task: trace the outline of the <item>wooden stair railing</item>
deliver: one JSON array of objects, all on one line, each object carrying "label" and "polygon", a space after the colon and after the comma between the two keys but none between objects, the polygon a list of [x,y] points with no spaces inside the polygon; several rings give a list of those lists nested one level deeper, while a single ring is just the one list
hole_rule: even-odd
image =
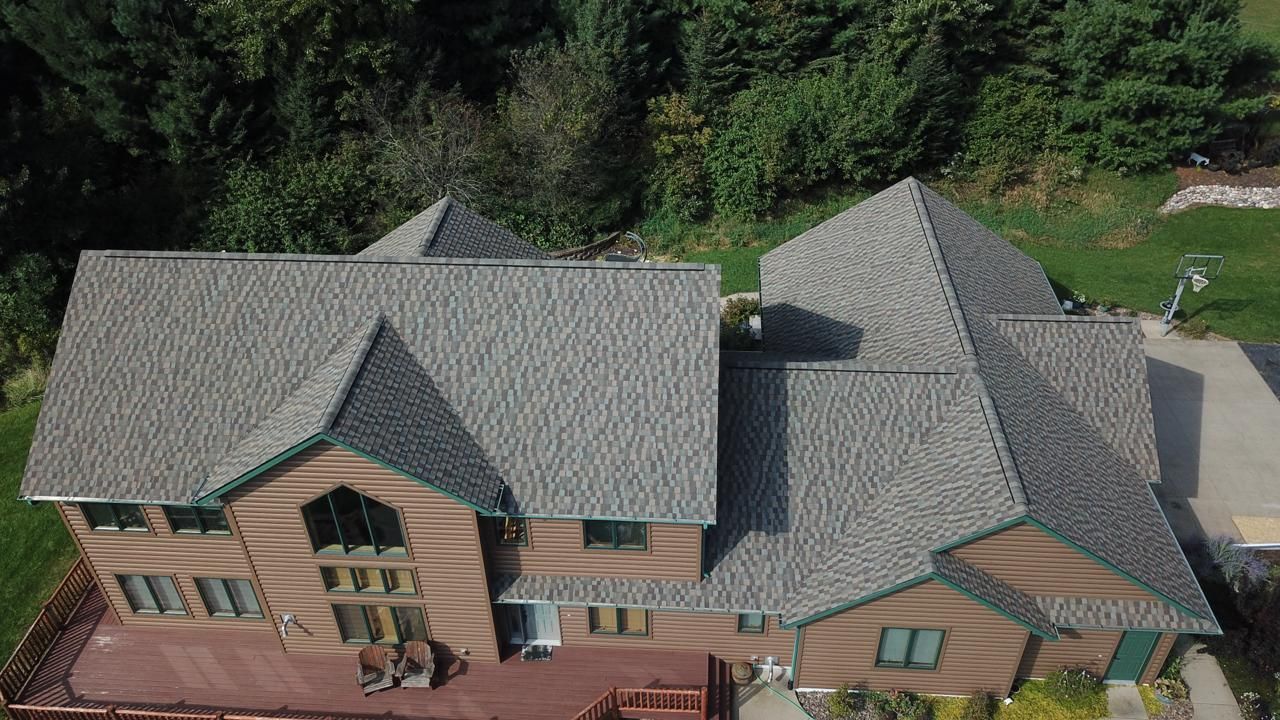
[{"label": "wooden stair railing", "polygon": [[709,688],[705,686],[697,689],[657,688],[610,688],[585,709],[574,716],[573,720],[616,720],[627,713],[636,712],[697,713],[700,720],[709,720],[711,707]]},{"label": "wooden stair railing", "polygon": [[618,709],[617,700],[614,687],[606,691],[590,705],[578,714],[574,716],[573,720],[615,720],[618,716]]},{"label": "wooden stair railing", "polygon": [[94,575],[83,557],[79,557],[42,607],[38,615],[0,671],[0,707],[7,707],[18,699],[38,667],[63,630],[94,582]]}]

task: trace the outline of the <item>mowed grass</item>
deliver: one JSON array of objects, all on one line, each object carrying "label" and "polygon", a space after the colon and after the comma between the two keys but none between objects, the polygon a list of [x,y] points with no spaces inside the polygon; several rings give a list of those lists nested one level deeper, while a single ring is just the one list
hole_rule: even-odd
[{"label": "mowed grass", "polygon": [[0,662],[6,660],[37,614],[40,607],[67,571],[77,552],[54,507],[48,503],[33,507],[17,500],[19,487],[40,405],[35,403],[0,413],[0,536],[3,540],[3,550],[0,554],[0,576],[5,580],[0,585]]},{"label": "mowed grass", "polygon": [[1241,19],[1246,29],[1251,30],[1269,39],[1274,44],[1280,47],[1280,3],[1276,0],[1245,0],[1241,15]]}]

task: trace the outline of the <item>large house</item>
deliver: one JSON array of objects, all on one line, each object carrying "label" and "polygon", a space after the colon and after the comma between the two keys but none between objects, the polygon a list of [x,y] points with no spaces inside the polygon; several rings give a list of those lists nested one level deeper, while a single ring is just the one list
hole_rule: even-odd
[{"label": "large house", "polygon": [[952,694],[1008,692],[1015,680],[1081,664],[1116,682],[1150,682],[1179,633],[1218,633],[1216,622],[1148,487],[1160,479],[1140,333],[1129,319],[1064,316],[1040,267],[928,188],[908,178],[765,255],[760,262],[763,352],[720,352],[717,266],[558,261],[447,198],[354,257],[95,251],[82,255],[22,488],[27,501],[56,503],[121,627],[200,631],[213,645],[233,635],[283,654],[353,657],[357,646],[427,640],[441,657],[494,666],[522,645],[552,646],[551,664],[572,649],[689,651],[787,669],[796,689],[860,687]]}]

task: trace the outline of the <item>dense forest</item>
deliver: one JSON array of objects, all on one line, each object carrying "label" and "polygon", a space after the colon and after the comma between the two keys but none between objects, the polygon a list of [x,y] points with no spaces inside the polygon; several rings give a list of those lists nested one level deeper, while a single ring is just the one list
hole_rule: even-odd
[{"label": "dense forest", "polygon": [[1276,65],[1271,49],[1241,32],[1236,0],[186,0],[0,0],[0,91],[5,112],[0,147],[0,377],[47,363],[77,256],[82,249],[122,248],[313,252],[351,252],[448,192],[544,247],[570,246],[645,217],[667,214],[687,219],[766,216],[781,200],[832,186],[878,188],[909,173],[964,174],[995,191],[1029,172],[1074,172],[1087,163],[1124,172],[1159,166],[1237,122],[1256,120],[1267,108]]}]

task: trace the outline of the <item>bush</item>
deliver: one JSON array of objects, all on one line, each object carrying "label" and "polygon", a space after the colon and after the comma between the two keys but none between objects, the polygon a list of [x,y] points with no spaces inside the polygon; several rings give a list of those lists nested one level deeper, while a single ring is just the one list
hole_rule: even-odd
[{"label": "bush", "polygon": [[42,364],[33,364],[6,379],[3,385],[3,392],[7,408],[13,408],[39,400],[43,395],[48,379],[48,368]]},{"label": "bush", "polygon": [[1159,678],[1154,684],[1154,689],[1161,695],[1171,700],[1180,700],[1187,699],[1189,695],[1188,689],[1184,683],[1178,680],[1174,680],[1165,678]]},{"label": "bush", "polygon": [[961,720],[991,720],[992,714],[991,698],[986,692],[980,691],[975,691],[966,699],[961,716]]},{"label": "bush", "polygon": [[648,126],[653,156],[653,166],[649,173],[648,186],[649,202],[658,209],[669,211],[683,220],[693,220],[703,215],[707,204],[707,182],[705,164],[706,153],[711,141],[711,130],[703,125],[704,116],[692,111],[687,101],[682,95],[674,94],[649,100]]},{"label": "bush", "polygon": [[1000,191],[1023,179],[1028,171],[1037,165],[1039,156],[1056,145],[1059,129],[1057,92],[1047,84],[1026,81],[1010,74],[987,77],[978,90],[976,105],[965,126],[964,162],[987,193]]},{"label": "bush", "polygon": [[914,693],[893,690],[879,695],[876,700],[876,709],[883,715],[896,720],[928,720],[932,709],[930,703],[924,698]]},{"label": "bush", "polygon": [[[1203,541],[1206,555],[1221,579],[1238,594],[1251,587],[1266,581],[1269,575],[1269,565],[1250,549],[1239,546],[1232,538],[1225,536],[1216,536]],[[1191,325],[1189,321],[1183,323],[1180,327]]]},{"label": "bush", "polygon": [[750,332],[749,325],[750,316],[760,314],[760,303],[758,298],[739,297],[728,300],[721,313],[721,349],[738,350],[746,350],[753,349],[756,343]]},{"label": "bush", "polygon": [[706,164],[716,211],[734,217],[753,217],[771,209],[784,190],[794,193],[826,181],[839,180],[856,185],[887,181],[905,172],[921,155],[922,139],[910,120],[917,89],[890,64],[870,59],[852,67],[840,65],[827,72],[814,73],[798,78],[768,78],[733,96],[727,115],[728,123],[712,140]]},{"label": "bush", "polygon": [[1085,668],[1079,667],[1064,667],[1051,673],[1045,678],[1046,689],[1052,698],[1064,703],[1075,704],[1084,702],[1101,690],[1102,686],[1102,680]]},{"label": "bush", "polygon": [[1183,656],[1176,653],[1171,653],[1158,678],[1183,682],[1182,671],[1185,662]]},{"label": "bush", "polygon": [[854,695],[850,690],[848,684],[842,684],[837,690],[827,697],[827,710],[833,720],[850,720],[858,710]]}]

